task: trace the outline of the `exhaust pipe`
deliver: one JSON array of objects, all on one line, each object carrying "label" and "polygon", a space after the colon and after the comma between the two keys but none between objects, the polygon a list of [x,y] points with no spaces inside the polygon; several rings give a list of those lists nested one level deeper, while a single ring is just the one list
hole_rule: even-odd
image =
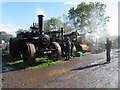
[{"label": "exhaust pipe", "polygon": [[40,34],[43,34],[44,30],[43,29],[43,17],[45,16],[41,15],[38,15],[38,17],[39,29]]},{"label": "exhaust pipe", "polygon": [[64,39],[64,34],[63,36],[64,31],[62,26],[61,31],[61,36],[62,42]]},{"label": "exhaust pipe", "polygon": [[0,32],[0,44],[2,44],[2,32]]}]

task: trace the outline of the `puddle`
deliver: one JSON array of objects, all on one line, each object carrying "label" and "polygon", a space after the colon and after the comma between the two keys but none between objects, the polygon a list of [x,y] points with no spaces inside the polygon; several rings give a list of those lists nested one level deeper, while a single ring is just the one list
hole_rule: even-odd
[{"label": "puddle", "polygon": [[8,72],[13,70],[13,68],[9,67],[3,67],[2,70],[2,72]]}]

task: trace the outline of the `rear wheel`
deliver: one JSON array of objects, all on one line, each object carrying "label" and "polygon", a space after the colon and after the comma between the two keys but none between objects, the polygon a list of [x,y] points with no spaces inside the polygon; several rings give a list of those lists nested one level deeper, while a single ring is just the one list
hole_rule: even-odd
[{"label": "rear wheel", "polygon": [[27,42],[23,45],[23,49],[22,53],[24,62],[30,65],[34,63],[35,61],[36,54],[36,50],[34,44],[30,43],[31,42]]},{"label": "rear wheel", "polygon": [[11,60],[14,61],[16,57],[17,58],[20,57],[20,50],[19,39],[17,38],[10,38],[9,43],[9,51]]},{"label": "rear wheel", "polygon": [[56,59],[56,60],[60,59],[60,58],[62,54],[60,45],[56,42],[52,42],[50,46],[50,49],[52,49],[56,51],[52,54],[52,58]]}]

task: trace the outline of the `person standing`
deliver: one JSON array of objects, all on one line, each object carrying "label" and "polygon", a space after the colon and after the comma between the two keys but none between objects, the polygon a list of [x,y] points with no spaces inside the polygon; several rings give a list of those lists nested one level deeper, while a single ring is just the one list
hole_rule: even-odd
[{"label": "person standing", "polygon": [[66,60],[69,60],[71,55],[71,45],[72,47],[71,43],[70,39],[71,38],[67,37],[66,46]]},{"label": "person standing", "polygon": [[111,40],[110,42],[109,38],[106,39],[106,45],[105,43],[106,47],[106,53],[107,63],[110,63],[110,58],[111,60],[110,56],[111,48]]},{"label": "person standing", "polygon": [[72,39],[71,44],[71,57],[73,57],[74,59],[75,56],[73,52],[74,45],[74,41]]}]

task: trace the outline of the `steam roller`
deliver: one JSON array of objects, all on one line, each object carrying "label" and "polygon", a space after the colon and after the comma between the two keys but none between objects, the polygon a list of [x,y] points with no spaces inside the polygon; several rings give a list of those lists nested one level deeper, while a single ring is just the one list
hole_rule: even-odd
[{"label": "steam roller", "polygon": [[35,58],[38,57],[38,58],[46,56],[48,56],[48,57],[56,59],[56,60],[60,58],[61,54],[61,49],[60,45],[56,42],[52,42],[50,39],[50,37],[46,34],[44,33],[43,26],[43,15],[38,15],[38,26],[36,26],[33,22],[33,26],[30,27],[31,31],[26,32],[22,32],[18,33],[16,37],[12,38],[10,38],[9,43],[10,43],[9,46],[10,58],[11,56],[12,61],[17,60],[18,60],[18,58],[24,59],[23,60],[24,62],[28,64],[33,64],[35,62]]}]

